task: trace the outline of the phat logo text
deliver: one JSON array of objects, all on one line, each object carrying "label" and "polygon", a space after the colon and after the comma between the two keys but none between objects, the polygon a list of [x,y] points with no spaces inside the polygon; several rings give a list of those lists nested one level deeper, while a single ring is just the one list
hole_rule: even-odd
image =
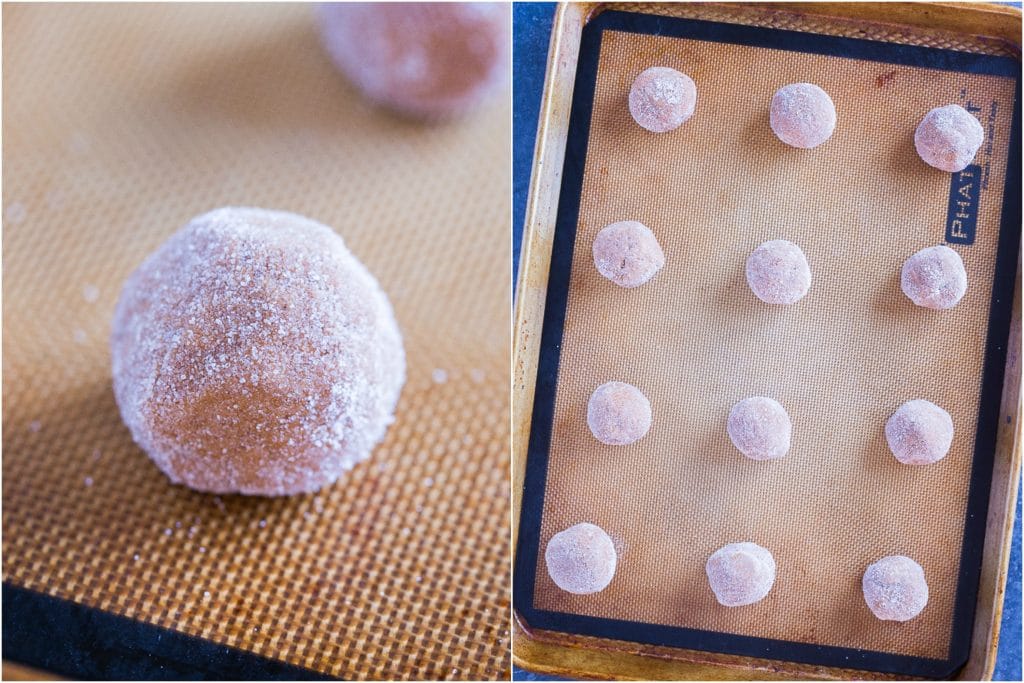
[{"label": "phat logo text", "polygon": [[982,176],[982,168],[978,165],[970,165],[963,170],[951,174],[951,183],[946,223],[945,239],[947,243],[970,245],[975,241],[978,210]]}]

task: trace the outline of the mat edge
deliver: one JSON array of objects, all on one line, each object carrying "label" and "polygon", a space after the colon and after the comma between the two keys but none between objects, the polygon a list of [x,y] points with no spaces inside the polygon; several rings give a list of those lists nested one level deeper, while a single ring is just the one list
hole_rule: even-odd
[{"label": "mat edge", "polygon": [[[203,638],[117,614],[17,585],[5,580],[2,584],[2,651],[5,659],[50,672],[90,680],[129,678],[153,680],[173,680],[210,678],[232,680],[335,680],[326,674]],[[85,647],[87,639],[106,645],[110,655],[121,658],[100,663],[96,647]],[[131,676],[110,674],[112,666],[122,666],[131,661]],[[180,665],[179,675],[168,675],[166,667],[174,664]],[[148,641],[156,646],[144,647],[139,641]],[[55,647],[57,643],[67,646],[66,650]],[[72,624],[80,628],[66,628]]]}]

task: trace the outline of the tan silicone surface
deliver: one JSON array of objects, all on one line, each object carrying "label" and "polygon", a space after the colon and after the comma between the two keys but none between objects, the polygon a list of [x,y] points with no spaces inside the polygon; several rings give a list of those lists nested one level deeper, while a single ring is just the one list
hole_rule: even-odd
[{"label": "tan silicone surface", "polygon": [[[1001,209],[1014,90],[1013,80],[785,51],[606,31],[601,48],[561,356],[537,573],[535,608],[769,638],[944,659],[949,647]],[[914,150],[912,133],[931,107],[968,101],[977,107],[988,138],[975,161],[984,168],[975,244],[955,247],[965,261],[970,288],[959,306],[943,313],[915,307],[900,291],[899,268],[912,252],[943,242],[951,175],[924,165]],[[621,550],[617,574],[605,592],[577,597],[558,590],[543,568],[543,549],[551,535],[582,520],[598,524],[612,535]],[[654,231],[666,254],[666,266],[653,280],[637,289],[620,289],[600,276],[594,266],[590,246],[600,228],[619,220],[640,220]],[[947,459],[928,467],[901,466],[888,451],[883,432],[886,419],[902,402],[925,397],[949,410],[957,432]],[[706,582],[705,561],[722,544],[753,540],[773,552],[779,571],[772,593],[755,605],[730,609],[718,605]],[[642,130],[630,117],[625,98],[636,75],[651,65],[671,66],[693,77],[699,91],[695,116],[676,131],[659,135]],[[868,564],[887,554],[907,554],[922,564],[932,593],[920,617],[902,624],[875,620],[861,597],[860,579]],[[813,81],[831,94],[839,116],[833,138],[813,151],[786,147],[769,130],[768,105],[775,90],[786,83]],[[795,241],[807,254],[814,280],[807,298],[792,306],[768,306],[752,295],[744,276],[745,259],[759,243],[776,237]],[[793,422],[792,449],[782,461],[756,462],[742,457],[726,435],[726,416],[734,403],[749,395],[769,395],[784,404]],[[590,433],[585,420],[587,400],[594,388],[612,379],[634,383],[651,399],[654,419],[649,435],[629,447],[602,446]]]},{"label": "tan silicone surface", "polygon": [[[308,5],[132,5],[5,5],[3,12],[3,581],[344,678],[490,679],[508,677],[509,201],[509,97],[451,124],[425,126],[395,118],[366,105],[332,67],[321,47]],[[405,338],[410,369],[395,423],[372,459],[320,494],[282,499],[207,496],[171,484],[133,443],[113,400],[107,342],[110,319],[122,282],[144,257],[191,217],[224,204],[291,210],[335,227],[388,291]]]}]

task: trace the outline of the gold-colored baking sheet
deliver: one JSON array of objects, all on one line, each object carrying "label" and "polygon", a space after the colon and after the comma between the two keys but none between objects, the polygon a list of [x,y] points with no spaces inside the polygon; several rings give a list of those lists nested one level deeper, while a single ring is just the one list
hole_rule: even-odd
[{"label": "gold-colored baking sheet", "polygon": [[[310,7],[296,4],[4,5],[3,20],[3,580],[8,583],[337,677],[494,679],[508,676],[508,514],[509,98],[503,97],[463,120],[432,126],[402,120],[367,105],[334,69],[322,49]],[[143,258],[194,215],[225,204],[291,210],[335,227],[388,291],[404,336],[410,369],[394,425],[371,459],[319,494],[282,499],[209,496],[172,485],[131,441],[113,399],[107,341],[111,316],[121,283]]]},{"label": "gold-colored baking sheet", "polygon": [[[600,635],[644,642],[625,622],[942,661],[965,650],[971,612],[954,614],[975,446],[1017,81],[1012,77],[968,73],[799,51],[799,42],[771,47],[609,29],[602,32],[585,156],[579,206],[560,346],[541,349],[540,373],[546,373],[544,354],[558,354],[557,375],[537,545],[535,573],[531,609],[566,616],[558,629],[598,636],[587,616],[602,619]],[[913,130],[928,109],[952,102],[971,107],[986,127],[986,142],[971,169],[979,196],[975,242],[951,245],[962,255],[971,285],[958,307],[942,313],[915,307],[899,290],[900,265],[916,250],[945,242],[952,176],[923,164],[913,146]],[[578,597],[559,590],[546,573],[542,551],[553,534],[584,520],[608,530],[619,549],[618,573],[604,592]],[[602,226],[629,218],[651,227],[666,253],[666,267],[638,289],[621,289],[601,277],[594,267],[590,244]],[[674,67],[693,77],[699,94],[694,117],[671,134],[649,134],[631,120],[625,100],[634,76],[652,64]],[[735,541],[754,541],[773,551],[778,577],[769,597],[751,607],[720,607],[707,585],[704,562],[715,549]],[[777,87],[806,80],[828,90],[839,114],[835,134],[820,148],[804,151],[784,146],[768,128],[768,104]],[[957,432],[945,460],[926,468],[899,465],[886,447],[884,422],[901,403],[923,397],[949,410]],[[868,564],[890,553],[909,555],[923,565],[932,597],[920,617],[905,623],[877,621],[861,598],[860,579]],[[808,297],[791,307],[769,306],[754,298],[744,278],[745,259],[758,243],[781,237],[798,243],[807,254],[815,280]],[[793,448],[780,462],[753,462],[739,455],[725,432],[730,406],[750,395],[773,396],[786,407],[793,422]],[[648,435],[628,448],[602,445],[586,425],[586,403],[596,387],[610,379],[631,382],[649,396],[655,419]],[[1016,252],[996,302],[1006,325]],[[990,415],[999,408],[1000,385],[986,397]],[[954,622],[967,620],[960,643],[952,643]],[[987,497],[987,477],[978,477],[975,496]],[[581,153],[570,128],[567,157]],[[590,69],[584,38],[579,69]],[[558,286],[558,254],[548,287]],[[721,640],[711,635],[703,641],[713,650]],[[992,418],[982,436],[992,445]],[[839,655],[831,666],[855,666]],[[536,503],[527,487],[524,509]],[[770,644],[757,656],[773,656]]]}]

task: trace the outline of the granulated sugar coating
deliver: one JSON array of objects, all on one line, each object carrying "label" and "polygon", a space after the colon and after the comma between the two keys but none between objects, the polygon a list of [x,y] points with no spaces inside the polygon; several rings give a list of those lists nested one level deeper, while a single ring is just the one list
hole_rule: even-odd
[{"label": "granulated sugar coating", "polygon": [[576,594],[589,594],[599,592],[608,586],[614,575],[616,569],[617,557],[613,541],[605,531],[596,525],[584,522],[577,524],[554,535],[548,543],[545,552],[545,559],[549,575],[557,586],[563,590]]},{"label": "granulated sugar coating", "polygon": [[634,81],[631,87],[628,99],[628,104],[631,115],[640,126],[651,132],[660,133],[674,130],[691,117],[695,109],[697,94],[695,83],[690,77],[672,68],[655,66],[641,72]]},{"label": "granulated sugar coating", "polygon": [[638,388],[623,382],[613,381],[602,385],[595,390],[588,403],[587,420],[591,431],[598,440],[607,445],[627,445],[633,443],[647,434],[652,422],[652,414],[649,400]]},{"label": "granulated sugar coating", "polygon": [[946,456],[952,444],[954,429],[952,418],[943,408],[926,400],[916,399],[907,402],[900,406],[888,420],[885,427],[885,434],[890,449],[897,460],[904,464],[921,465],[935,463]]},{"label": "granulated sugar coating", "polygon": [[507,80],[511,24],[510,7],[502,3],[328,3],[319,6],[320,27],[325,46],[338,68],[370,99],[384,106],[415,117],[433,119],[460,115],[476,107],[492,96],[499,94]]},{"label": "granulated sugar coating", "polygon": [[767,397],[749,397],[735,404],[728,415],[727,430],[730,438],[737,449],[747,457],[754,460],[764,460],[782,458],[789,451],[791,439],[791,421],[785,409],[779,402]]},{"label": "granulated sugar coating", "polygon": [[766,596],[773,586],[776,574],[776,565],[772,555],[768,550],[754,543],[748,542],[727,544],[711,555],[706,564],[706,570],[710,586],[720,604],[729,607],[743,606],[758,602]]},{"label": "granulated sugar coating", "polygon": [[814,148],[829,139],[835,129],[836,121],[836,111],[830,96],[818,86],[810,83],[794,83],[782,87],[773,96],[770,107],[770,125],[773,131],[782,142],[797,148]]},{"label": "granulated sugar coating", "polygon": [[173,481],[206,492],[283,495],[314,491],[331,483],[368,456],[389,426],[405,375],[405,358],[400,334],[387,298],[372,275],[348,250],[340,237],[325,226],[294,214],[250,208],[224,208],[196,217],[144,261],[125,283],[115,311],[111,341],[114,389],[121,413],[135,440]]},{"label": "granulated sugar coating", "polygon": [[967,274],[961,257],[955,250],[944,245],[939,245],[920,250],[905,261],[901,273],[901,289],[918,306],[938,310],[949,309],[956,305],[967,291]]},{"label": "granulated sugar coating", "polygon": [[959,105],[952,104],[933,109],[925,115],[915,131],[914,141],[918,154],[928,164],[946,172],[958,172],[970,165],[984,140],[984,128],[976,117]]},{"label": "granulated sugar coating", "polygon": [[751,253],[746,262],[746,278],[751,289],[758,298],[769,304],[792,304],[803,298],[811,288],[812,276],[807,259],[800,247],[792,242],[779,239],[763,243]]},{"label": "granulated sugar coating", "polygon": [[630,288],[639,286],[650,280],[665,264],[665,256],[653,232],[643,224],[635,221],[622,221],[605,226],[595,237],[592,248],[595,265],[602,276],[623,287]]},{"label": "granulated sugar coating", "polygon": [[922,611],[928,602],[929,592],[922,566],[907,556],[887,556],[870,565],[865,572],[862,581],[862,587],[865,601],[875,616],[881,620],[899,621],[903,622],[914,618]]}]

